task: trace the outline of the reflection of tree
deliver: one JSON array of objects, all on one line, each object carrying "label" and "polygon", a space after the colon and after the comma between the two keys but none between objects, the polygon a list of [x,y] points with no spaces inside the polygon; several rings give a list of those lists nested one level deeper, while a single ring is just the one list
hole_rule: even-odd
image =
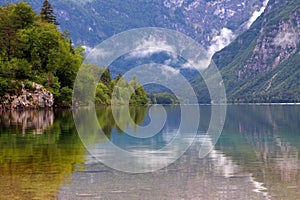
[{"label": "reflection of tree", "polygon": [[[99,143],[103,143],[107,142],[110,138],[113,128],[121,134],[127,128],[131,128],[135,130],[137,126],[143,121],[146,115],[148,108],[147,106],[130,106],[128,111],[125,106],[114,106],[115,116],[113,113],[111,106],[97,106],[96,111],[96,119],[94,114],[94,110],[92,110],[88,107],[80,107],[73,112],[77,126],[78,133],[86,145],[94,144]],[[128,112],[129,112],[131,117],[129,117]],[[117,126],[116,120],[119,124]]]},{"label": "reflection of tree", "polygon": [[[103,131],[108,138],[109,138],[113,128],[117,130],[119,133],[123,133],[124,129],[128,128],[129,127],[135,130],[138,124],[139,126],[143,121],[146,115],[148,108],[147,106],[131,106],[129,107],[129,111],[131,118],[131,120],[126,114],[127,110],[125,106],[117,106],[115,116],[113,116],[112,110],[110,106],[102,106],[98,108],[96,112],[98,121]],[[119,125],[116,124],[116,120],[117,121]]]},{"label": "reflection of tree", "polygon": [[[56,111],[55,113],[47,111],[32,111],[28,112],[19,112],[17,116],[26,116],[38,115],[29,119],[40,119],[39,123],[51,121],[46,116],[51,116],[52,120],[52,125],[42,131],[40,135],[31,134],[25,130],[25,134],[21,134],[20,127],[23,125],[12,120],[9,128],[1,128],[0,135],[0,186],[1,190],[0,195],[0,199],[55,199],[60,185],[65,182],[67,177],[75,170],[75,164],[84,162],[83,155],[85,151],[83,146],[78,136],[77,136],[75,127],[72,116],[71,111]],[[3,127],[4,119],[10,118],[15,119],[10,116],[16,114],[10,114],[8,117],[5,113],[1,113],[1,127]],[[22,117],[22,122],[35,124],[28,119],[24,121]]]}]

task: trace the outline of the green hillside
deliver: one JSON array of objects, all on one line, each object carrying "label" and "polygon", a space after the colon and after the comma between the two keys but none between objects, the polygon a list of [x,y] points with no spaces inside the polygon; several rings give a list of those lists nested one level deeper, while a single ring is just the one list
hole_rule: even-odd
[{"label": "green hillside", "polygon": [[[300,102],[300,55],[299,51],[300,47],[300,1],[296,0],[280,1],[270,0],[265,12],[254,22],[250,29],[239,36],[228,46],[213,56],[213,60],[219,69],[223,77],[229,102],[237,102],[241,103],[250,102]],[[192,82],[198,92],[200,100],[204,98],[208,95],[205,89],[205,85],[198,76]]]}]

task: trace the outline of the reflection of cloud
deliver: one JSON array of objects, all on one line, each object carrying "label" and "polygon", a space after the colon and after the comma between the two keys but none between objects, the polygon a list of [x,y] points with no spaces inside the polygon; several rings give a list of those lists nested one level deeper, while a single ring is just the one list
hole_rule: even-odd
[{"label": "reflection of cloud", "polygon": [[178,129],[174,129],[172,128],[166,127],[166,129],[162,134],[163,140],[167,143],[171,142],[175,135],[178,134]]},{"label": "reflection of cloud", "polygon": [[219,34],[213,37],[211,41],[211,45],[208,49],[209,52],[211,56],[212,55],[216,52],[222,49],[226,46],[233,40],[235,39],[235,35],[233,34],[232,30],[229,29],[225,27],[223,28],[222,28]]},{"label": "reflection of cloud", "polygon": [[248,29],[253,23],[264,11],[269,1],[270,0],[264,0],[263,5],[259,10],[254,11],[254,12],[246,24],[246,26],[244,26]]},{"label": "reflection of cloud", "polygon": [[[207,136],[204,143],[202,143],[202,148],[212,149],[211,150],[208,155],[209,159],[210,157],[213,162],[214,167],[215,165],[215,170],[219,173],[221,173],[224,177],[228,178],[235,177],[243,177],[247,179],[253,186],[255,188],[251,191],[262,194],[266,199],[270,199],[270,196],[267,190],[269,190],[267,188],[263,186],[265,184],[263,183],[255,180],[252,174],[247,172],[241,174],[241,167],[234,162],[230,157],[225,155],[222,151],[216,150],[209,136]],[[200,139],[204,140],[201,136]]]},{"label": "reflection of cloud", "polygon": [[[163,141],[168,140],[168,146],[164,146],[160,148],[153,143],[148,144],[140,141],[139,143],[126,141],[126,147],[122,147],[121,151],[116,148],[117,141],[114,141],[114,145],[110,144],[109,142],[100,144],[94,144],[87,146],[88,150],[92,155],[87,157],[87,164],[94,164],[96,160],[107,163],[113,168],[127,172],[142,172],[153,171],[159,169],[168,165],[173,162],[182,155],[188,145],[192,143],[194,138],[193,134],[185,133],[187,134],[181,134],[174,130],[168,136],[163,133]],[[120,158],[120,153],[122,155]]]}]

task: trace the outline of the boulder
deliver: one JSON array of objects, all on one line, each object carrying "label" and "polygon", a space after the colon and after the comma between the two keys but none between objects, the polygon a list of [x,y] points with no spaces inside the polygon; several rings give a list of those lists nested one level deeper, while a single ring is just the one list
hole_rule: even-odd
[{"label": "boulder", "polygon": [[48,108],[52,108],[54,104],[54,98],[52,93],[45,89],[42,85],[32,82],[32,86],[31,89],[27,89],[23,83],[22,84],[22,88],[20,94],[7,94],[4,96],[4,100],[0,108],[13,109],[24,109],[29,108],[27,109]]}]

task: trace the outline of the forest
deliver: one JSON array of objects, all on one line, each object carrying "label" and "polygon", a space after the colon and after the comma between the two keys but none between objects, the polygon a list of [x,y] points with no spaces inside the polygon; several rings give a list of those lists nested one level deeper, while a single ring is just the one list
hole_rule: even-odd
[{"label": "forest", "polygon": [[[21,95],[22,91],[21,85],[27,89],[33,89],[33,82],[41,85],[47,90],[53,94],[55,102],[55,106],[71,106],[74,83],[79,69],[89,65],[82,65],[86,55],[83,48],[80,46],[75,47],[69,37],[70,33],[66,30],[63,31],[59,30],[59,26],[50,3],[45,0],[39,14],[35,13],[31,6],[25,2],[21,2],[14,4],[10,4],[0,7],[0,103],[5,100],[5,94],[14,94]],[[128,83],[120,75],[113,80],[110,75],[109,71],[98,67],[99,69],[104,71],[96,88],[93,92],[96,102],[100,104],[111,104],[111,99],[114,95],[117,104],[122,104],[126,98],[130,95],[130,104],[147,104],[148,100],[143,87],[134,79]],[[118,81],[120,81],[117,86],[116,90],[113,94],[113,89]],[[94,78],[94,81],[99,79]]]}]

